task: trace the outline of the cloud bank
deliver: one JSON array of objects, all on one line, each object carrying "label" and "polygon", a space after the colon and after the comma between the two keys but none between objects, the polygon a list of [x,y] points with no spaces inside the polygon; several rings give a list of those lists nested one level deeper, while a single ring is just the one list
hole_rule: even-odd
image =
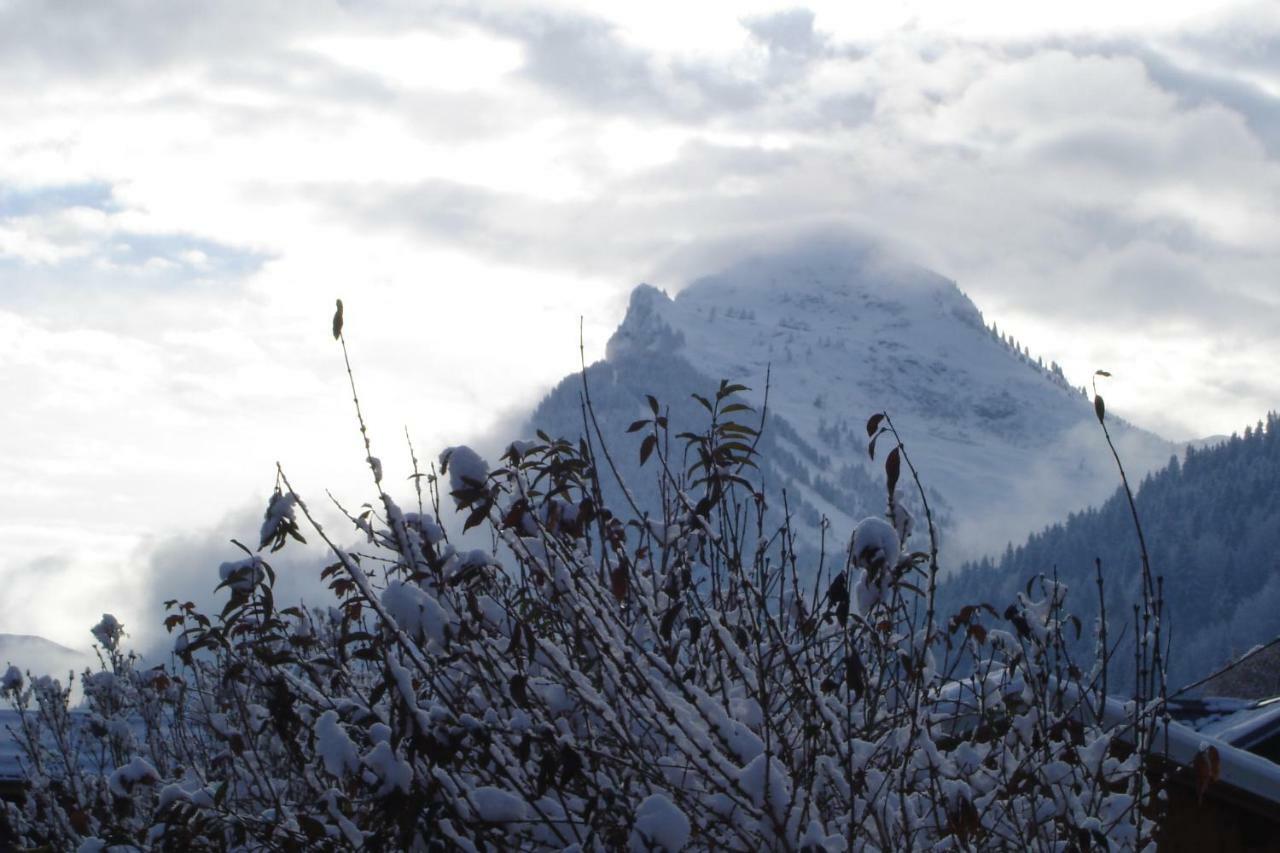
[{"label": "cloud bank", "polygon": [[347,301],[353,357],[380,454],[403,457],[405,426],[423,455],[494,428],[577,365],[580,316],[588,358],[599,356],[632,284],[645,279],[673,291],[745,245],[802,229],[842,227],[874,236],[960,283],[988,315],[1080,383],[1100,366],[1116,374],[1107,399],[1116,411],[1173,439],[1233,431],[1276,405],[1280,266],[1280,16],[1270,4],[1079,4],[1053,11],[1005,3],[970,11],[932,2],[896,9],[748,4],[735,13],[683,4],[488,3],[125,3],[106,8],[12,0],[0,6],[0,392],[10,401],[0,422],[10,448],[0,458],[0,583],[22,602],[5,629],[77,643],[105,596],[127,611],[156,541],[190,532],[269,492],[279,460],[311,489],[349,490],[364,481],[341,360],[324,333],[335,296]]}]

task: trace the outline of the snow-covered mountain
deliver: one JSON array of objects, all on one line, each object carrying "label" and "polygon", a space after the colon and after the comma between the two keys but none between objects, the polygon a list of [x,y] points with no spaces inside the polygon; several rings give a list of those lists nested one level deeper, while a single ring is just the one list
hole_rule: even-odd
[{"label": "snow-covered mountain", "polygon": [[66,684],[68,672],[74,671],[78,673],[92,662],[96,664],[91,655],[65,647],[41,637],[28,635],[0,634],[0,673],[12,665],[24,672],[30,671],[33,676],[48,675],[54,676]]},{"label": "snow-covered mountain", "polygon": [[[792,513],[813,531],[821,515],[830,518],[834,541],[843,543],[857,518],[884,511],[883,473],[867,456],[864,425],[871,413],[889,412],[942,517],[947,563],[995,552],[1075,510],[1101,502],[1114,491],[1118,480],[1089,399],[1053,366],[1047,368],[988,328],[975,304],[951,281],[862,244],[825,239],[805,242],[783,252],[751,258],[690,284],[674,297],[646,284],[635,288],[624,320],[608,343],[606,359],[588,370],[594,402],[631,481],[649,479],[638,471],[626,423],[646,415],[645,392],[671,404],[675,423],[697,427],[700,410],[687,404],[690,392],[712,392],[722,377],[751,387],[749,402],[762,403],[766,369],[772,367],[764,477],[774,493],[785,487]],[[555,434],[577,436],[582,430],[578,377],[568,377],[538,406],[529,424]],[[1176,445],[1108,416],[1131,475],[1166,464]]]}]

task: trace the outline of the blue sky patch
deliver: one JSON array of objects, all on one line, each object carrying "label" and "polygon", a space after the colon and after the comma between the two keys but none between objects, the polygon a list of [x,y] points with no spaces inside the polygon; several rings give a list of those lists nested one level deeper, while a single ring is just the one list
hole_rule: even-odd
[{"label": "blue sky patch", "polygon": [[17,188],[0,183],[0,219],[22,217],[52,213],[61,210],[80,207],[110,212],[120,209],[114,198],[112,185],[97,181],[33,188]]}]

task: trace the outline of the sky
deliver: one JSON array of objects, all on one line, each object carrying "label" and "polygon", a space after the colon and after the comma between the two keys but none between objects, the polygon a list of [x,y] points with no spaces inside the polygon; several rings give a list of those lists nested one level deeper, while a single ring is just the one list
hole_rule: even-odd
[{"label": "sky", "polygon": [[356,506],[370,495],[340,351],[327,332],[336,297],[344,298],[352,360],[376,449],[391,473],[407,474],[406,433],[424,460],[446,446],[510,429],[553,383],[579,366],[579,318],[587,359],[598,358],[634,284],[645,280],[673,292],[764,238],[836,226],[886,242],[907,258],[956,280],[991,320],[1083,385],[1097,367],[1109,369],[1108,408],[1173,440],[1234,432],[1278,405],[1280,346],[1280,6],[1274,3],[722,3],[136,2],[0,1],[0,512],[0,633],[34,633],[82,649],[101,611],[115,612],[141,642],[159,619],[164,591],[212,587],[230,536],[251,539],[281,462],[302,495],[323,506],[327,488]]}]

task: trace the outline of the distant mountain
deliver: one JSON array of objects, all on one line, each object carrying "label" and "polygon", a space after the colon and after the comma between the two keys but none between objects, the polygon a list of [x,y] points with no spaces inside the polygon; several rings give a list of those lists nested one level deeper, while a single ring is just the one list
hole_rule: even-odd
[{"label": "distant mountain", "polygon": [[[1155,574],[1164,576],[1164,590],[1172,641],[1170,683],[1177,686],[1198,679],[1255,645],[1280,635],[1280,452],[1280,419],[1273,413],[1263,422],[1208,449],[1187,448],[1185,456],[1145,479],[1137,490],[1136,500]],[[1098,508],[1081,512],[1030,537],[1022,546],[1007,549],[1002,557],[970,564],[942,586],[943,599],[951,606],[973,601],[1008,604],[1031,576],[1056,571],[1071,589],[1070,608],[1082,616],[1096,614],[1095,557],[1102,560],[1112,638],[1116,637],[1139,594],[1139,553],[1129,508],[1119,491]]]},{"label": "distant mountain", "polygon": [[[673,298],[646,284],[634,289],[626,317],[609,342],[605,360],[589,367],[588,378],[598,415],[630,482],[643,492],[650,476],[635,470],[637,437],[623,435],[628,422],[646,416],[645,392],[672,406],[672,421],[683,429],[703,422],[690,393],[708,393],[724,378],[750,386],[749,401],[761,404],[767,366],[772,368],[768,421],[761,447],[768,464],[762,476],[775,495],[785,487],[790,509],[812,541],[822,515],[832,522],[828,540],[840,552],[855,521],[885,511],[882,462],[868,460],[864,424],[871,414],[886,409],[900,430],[940,520],[949,562],[994,553],[1048,523],[1107,498],[1117,481],[1089,399],[1068,383],[1056,365],[1045,366],[985,324],[980,311],[953,282],[921,268],[893,260],[869,245],[824,239],[805,242],[786,252],[746,259],[717,274],[697,280]],[[573,437],[581,433],[580,378],[573,375],[552,391],[531,416],[528,427]],[[1176,446],[1117,420],[1114,430],[1131,467],[1141,473],[1167,461]]]},{"label": "distant mountain", "polygon": [[78,675],[87,665],[96,665],[96,661],[91,655],[65,647],[38,636],[6,634],[0,634],[0,672],[12,664],[24,672],[30,671],[34,676],[49,675],[56,677],[66,685],[68,671],[75,671]]}]

